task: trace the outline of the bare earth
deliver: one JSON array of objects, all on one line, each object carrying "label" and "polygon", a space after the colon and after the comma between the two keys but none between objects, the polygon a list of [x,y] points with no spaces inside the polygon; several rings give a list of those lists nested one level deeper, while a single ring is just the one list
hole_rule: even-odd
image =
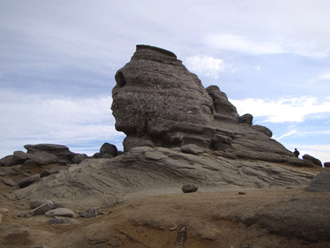
[{"label": "bare earth", "polygon": [[[2,219],[0,226],[0,247],[69,247],[169,247],[184,247],[188,248],[201,247],[294,247],[330,247],[330,193],[313,193],[305,191],[303,186],[259,188],[233,188],[229,189],[201,188],[195,193],[184,194],[178,189],[166,189],[151,193],[147,192],[140,192],[138,197],[131,195],[132,199],[130,203],[120,204],[115,207],[102,207],[98,210],[101,214],[94,218],[74,218],[75,224],[61,225],[52,225],[48,223],[49,219],[43,215],[26,218],[16,216],[26,214],[30,209],[25,199],[13,199],[10,194],[14,189],[0,182],[0,212]],[[286,169],[298,171],[313,176],[322,171],[329,171],[329,169],[288,167]],[[15,181],[24,176],[14,173],[9,177]],[[30,169],[30,173],[35,173],[39,169],[35,168]],[[185,226],[186,234],[179,233]],[[72,209],[78,212],[84,209]]]}]

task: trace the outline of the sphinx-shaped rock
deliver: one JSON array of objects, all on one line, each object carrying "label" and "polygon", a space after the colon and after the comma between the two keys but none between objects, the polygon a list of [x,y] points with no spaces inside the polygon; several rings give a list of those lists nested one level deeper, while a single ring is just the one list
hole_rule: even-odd
[{"label": "sphinx-shaped rock", "polygon": [[116,120],[115,128],[127,135],[123,143],[126,152],[137,146],[164,147],[179,147],[189,144],[195,144],[203,149],[215,150],[228,157],[261,160],[281,163],[290,161],[296,165],[305,163],[293,159],[293,154],[283,146],[271,138],[272,132],[268,128],[258,125],[252,125],[253,116],[249,114],[239,116],[235,107],[229,102],[226,94],[220,91],[219,86],[210,86],[205,89],[196,75],[189,72],[182,63],[172,52],[160,48],[138,44],[136,51],[129,62],[115,74],[115,78],[117,83],[112,92],[113,101],[111,109]]}]

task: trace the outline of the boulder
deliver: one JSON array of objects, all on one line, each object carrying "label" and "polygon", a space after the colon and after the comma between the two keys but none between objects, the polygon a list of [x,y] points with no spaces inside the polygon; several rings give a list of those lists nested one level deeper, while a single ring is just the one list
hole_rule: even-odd
[{"label": "boulder", "polygon": [[48,200],[35,200],[37,201],[33,201],[29,202],[29,205],[31,209],[33,209],[37,208],[42,205],[47,204],[54,205],[53,202],[54,201]]},{"label": "boulder", "polygon": [[39,180],[40,176],[41,175],[38,174],[31,176],[21,180],[18,184],[19,188],[23,188],[27,187],[32,184],[36,181]]},{"label": "boulder", "polygon": [[182,191],[185,193],[192,193],[197,191],[198,190],[198,186],[194,184],[186,184],[182,186]]},{"label": "boulder", "polygon": [[15,187],[16,185],[14,181],[8,178],[3,178],[2,181],[5,185],[12,187]]},{"label": "boulder", "polygon": [[330,162],[325,162],[324,165],[325,168],[329,168],[330,166]]},{"label": "boulder", "polygon": [[109,154],[113,156],[111,157],[116,157],[118,155],[118,151],[116,146],[108,143],[107,142],[105,143],[101,146],[100,151],[101,156],[102,158],[104,154]]},{"label": "boulder", "polygon": [[23,164],[27,159],[28,158],[26,153],[22,151],[15,151],[13,154],[14,158],[13,156],[14,162],[16,164]]},{"label": "boulder", "polygon": [[31,214],[34,215],[41,215],[46,213],[46,212],[51,210],[52,208],[53,210],[53,204],[51,203],[44,203],[46,204],[41,204],[43,205],[39,206],[31,211]]},{"label": "boulder", "polygon": [[65,208],[58,208],[56,209],[50,210],[45,213],[45,216],[50,217],[59,216],[64,217],[68,217],[73,218],[74,216],[74,212],[72,210]]},{"label": "boulder", "polygon": [[32,154],[31,157],[30,161],[34,161],[38,164],[36,165],[46,165],[50,164],[55,163],[58,161],[58,158],[53,154],[47,152],[41,151],[39,153],[39,151]]},{"label": "boulder", "polygon": [[265,134],[269,137],[272,137],[273,134],[271,130],[264,126],[260,125],[252,125],[252,128]]},{"label": "boulder", "polygon": [[238,123],[242,123],[252,125],[253,121],[253,116],[250,114],[244,114],[244,115],[239,117],[238,119]]},{"label": "boulder", "polygon": [[14,156],[13,155],[9,155],[4,157],[0,160],[0,166],[11,166],[15,164]]},{"label": "boulder", "polygon": [[306,154],[302,156],[303,160],[305,160],[309,161],[318,166],[322,167],[322,164],[320,160],[310,155]]},{"label": "boulder", "polygon": [[46,177],[52,174],[51,173],[51,172],[47,170],[46,170],[42,172],[41,171],[40,178]]},{"label": "boulder", "polygon": [[307,191],[316,192],[330,192],[330,172],[321,172],[310,181],[309,185],[305,188]]},{"label": "boulder", "polygon": [[88,158],[89,157],[85,154],[76,154],[71,161],[72,164],[78,164],[82,162],[84,160]]},{"label": "boulder", "polygon": [[75,155],[75,153],[71,152],[68,147],[64,146],[65,145],[49,144],[38,144],[36,145],[25,145],[24,148],[27,149],[27,153],[30,154],[34,154],[38,152],[45,152],[49,154],[55,155],[58,161],[60,161],[63,163],[68,163],[72,160]]}]

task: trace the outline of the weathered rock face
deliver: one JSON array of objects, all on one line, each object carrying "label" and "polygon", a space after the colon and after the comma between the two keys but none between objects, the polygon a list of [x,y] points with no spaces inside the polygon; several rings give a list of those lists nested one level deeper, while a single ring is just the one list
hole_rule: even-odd
[{"label": "weathered rock face", "polygon": [[258,125],[252,125],[253,116],[249,114],[239,116],[235,107],[229,102],[225,93],[221,92],[218,86],[210,86],[205,89],[196,75],[189,72],[173,53],[159,48],[142,45],[138,45],[131,61],[118,71],[115,76],[117,84],[113,89],[112,95],[113,99],[112,109],[116,122],[116,130],[124,132],[127,136],[123,142],[124,150],[128,151],[135,147],[141,146],[160,147],[177,147],[193,143],[206,151],[219,151],[225,157],[262,160],[274,162],[288,162],[292,164],[303,166],[314,166],[309,162],[295,159],[293,154],[283,146],[271,138],[272,132],[268,128]]}]

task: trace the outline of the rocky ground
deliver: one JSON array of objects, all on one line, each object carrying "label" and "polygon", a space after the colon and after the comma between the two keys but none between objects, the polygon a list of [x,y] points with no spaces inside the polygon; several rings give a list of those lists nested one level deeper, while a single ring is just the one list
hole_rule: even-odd
[{"label": "rocky ground", "polygon": [[[177,247],[317,247],[328,247],[330,243],[329,225],[330,194],[310,192],[304,190],[308,183],[281,186],[253,187],[224,187],[200,186],[196,193],[183,194],[180,187],[164,187],[151,190],[144,188],[138,191],[125,194],[125,201],[121,201],[116,204],[99,205],[96,217],[90,218],[79,217],[79,212],[86,210],[74,204],[67,206],[75,211],[75,216],[69,224],[49,224],[51,218],[43,215],[33,216],[23,216],[31,210],[28,203],[31,199],[25,196],[18,196],[16,188],[0,183],[0,200],[2,220],[0,226],[0,247]],[[1,167],[1,178],[16,182],[25,177],[25,173],[33,174],[39,173],[46,168],[39,167],[29,168]],[[311,178],[321,171],[328,171],[330,169],[293,167],[289,165],[282,165],[281,169],[288,171],[296,171]],[[51,164],[47,169],[60,166],[56,164]]]}]

